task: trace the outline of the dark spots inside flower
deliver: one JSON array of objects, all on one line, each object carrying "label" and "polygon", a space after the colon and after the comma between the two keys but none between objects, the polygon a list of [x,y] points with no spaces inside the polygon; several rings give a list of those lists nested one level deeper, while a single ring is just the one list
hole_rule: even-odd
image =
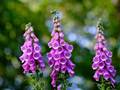
[{"label": "dark spots inside flower", "polygon": [[66,58],[70,58],[71,57],[71,53],[67,52],[64,52],[64,54]]},{"label": "dark spots inside flower", "polygon": [[71,45],[69,45],[68,48],[69,51],[72,51],[73,50],[73,46]]},{"label": "dark spots inside flower", "polygon": [[32,51],[29,47],[26,52],[28,55],[32,54]]},{"label": "dark spots inside flower", "polygon": [[60,45],[64,46],[65,45],[65,41],[64,40],[60,40]]},{"label": "dark spots inside flower", "polygon": [[97,69],[98,67],[98,65],[94,63],[92,65],[93,70]]},{"label": "dark spots inside flower", "polygon": [[57,64],[58,65],[54,65],[55,70],[58,71],[59,71],[60,66]]},{"label": "dark spots inside flower", "polygon": [[104,68],[105,65],[104,62],[100,62],[99,64],[99,68]]},{"label": "dark spots inside flower", "polygon": [[55,54],[54,57],[55,60],[57,60],[61,57],[60,56],[59,54]]},{"label": "dark spots inside flower", "polygon": [[107,54],[108,57],[112,57],[112,52],[108,51]]},{"label": "dark spots inside flower", "polygon": [[34,53],[33,57],[36,59],[39,59],[40,55],[39,53]]},{"label": "dark spots inside flower", "polygon": [[105,55],[102,55],[101,58],[104,59],[105,59]]},{"label": "dark spots inside flower", "polygon": [[109,59],[107,59],[106,62],[106,64],[111,64],[111,60]]},{"label": "dark spots inside flower", "polygon": [[61,72],[65,73],[66,71],[66,66],[62,66],[61,68]]},{"label": "dark spots inside flower", "polygon": [[21,46],[21,50],[24,51],[26,49],[25,46]]},{"label": "dark spots inside flower", "polygon": [[99,62],[99,58],[98,57],[94,57],[93,60],[94,63],[98,63]]},{"label": "dark spots inside flower", "polygon": [[48,65],[49,63],[50,67],[53,66],[54,62],[53,60],[48,60]]},{"label": "dark spots inside flower", "polygon": [[60,52],[60,54],[63,50],[62,46],[61,48],[60,46],[58,49],[58,52]]},{"label": "dark spots inside flower", "polygon": [[29,56],[28,55],[24,55],[24,59],[27,60],[29,59]]},{"label": "dark spots inside flower", "polygon": [[34,60],[30,60],[29,62],[30,64],[34,64],[35,63]]},{"label": "dark spots inside flower", "polygon": [[48,53],[47,56],[48,58],[52,58],[52,54],[50,53]]},{"label": "dark spots inside flower", "polygon": [[39,51],[40,49],[39,45],[38,47],[37,45],[35,48],[36,51]]},{"label": "dark spots inside flower", "polygon": [[53,48],[56,49],[59,47],[58,41],[57,43],[56,41],[53,45]]},{"label": "dark spots inside flower", "polygon": [[61,64],[64,64],[68,61],[64,58],[61,58],[60,61]]}]

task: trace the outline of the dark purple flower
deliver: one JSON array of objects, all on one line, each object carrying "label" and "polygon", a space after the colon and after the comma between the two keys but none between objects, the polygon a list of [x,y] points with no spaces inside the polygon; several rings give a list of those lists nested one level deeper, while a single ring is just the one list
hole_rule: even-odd
[{"label": "dark purple flower", "polygon": [[99,29],[101,28],[98,27],[98,31],[96,37],[95,37],[97,42],[94,48],[96,52],[96,54],[94,58],[93,57],[93,62],[92,66],[93,70],[96,70],[94,76],[93,76],[96,81],[99,81],[100,77],[100,76],[104,77],[105,80],[110,81],[113,86],[114,86],[115,82],[115,78],[114,80],[116,74],[116,70],[115,69],[113,65],[112,67],[112,62],[111,58],[112,56],[112,52],[107,49],[106,42],[102,31],[100,30]]},{"label": "dark purple flower", "polygon": [[42,58],[40,45],[39,44],[39,40],[38,39],[33,32],[33,30],[32,26],[26,26],[26,29],[24,30],[26,30],[24,34],[25,41],[23,45],[21,46],[21,50],[23,53],[19,58],[23,64],[22,66],[24,70],[24,73],[29,73],[30,72],[35,73],[38,65],[42,71],[43,69],[44,71],[45,65]]},{"label": "dark purple flower", "polygon": [[70,59],[71,57],[71,53],[73,49],[73,46],[64,41],[64,34],[62,30],[61,29],[60,23],[60,19],[57,17],[53,19],[54,26],[53,28],[52,35],[51,33],[52,38],[48,44],[49,48],[51,48],[51,50],[48,54],[47,52],[48,62],[48,63],[52,69],[51,74],[52,81],[51,83],[53,87],[57,87],[58,89],[59,90],[60,90],[61,85],[56,86],[56,82],[58,74],[61,73],[65,73],[63,74],[67,73],[71,76],[75,75],[74,74],[74,68],[75,66]]}]

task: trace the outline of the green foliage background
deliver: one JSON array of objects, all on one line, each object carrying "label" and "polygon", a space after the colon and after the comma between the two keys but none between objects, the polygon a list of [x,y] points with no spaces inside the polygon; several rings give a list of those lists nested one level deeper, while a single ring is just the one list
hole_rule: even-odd
[{"label": "green foliage background", "polygon": [[[120,90],[120,83],[119,85],[120,79],[120,0],[0,0],[0,90],[31,90],[31,88],[29,84],[31,81],[27,76],[22,73],[21,63],[18,58],[21,54],[20,47],[23,44],[24,40],[22,34],[23,36],[25,25],[29,22],[31,22],[34,28],[34,30],[40,41],[40,42],[42,49],[42,53],[44,56],[47,65],[47,63],[46,54],[49,50],[47,44],[51,37],[50,34],[51,27],[50,19],[51,21],[51,16],[50,11],[55,10],[59,10],[61,13],[62,19],[62,23],[65,34],[65,39],[69,42],[74,45],[74,50],[72,54],[72,60],[76,65],[75,71],[78,82],[73,81],[78,84],[77,85],[77,89],[74,88],[74,90],[97,90],[96,83],[93,79],[92,76],[95,72],[91,69],[92,59],[94,55],[93,47],[95,43],[94,34],[95,36],[95,30],[96,24],[99,18],[102,18],[103,25],[105,29],[104,32],[109,45],[109,49],[113,52],[113,64],[117,70],[117,74],[116,78],[117,82],[116,86],[116,90]],[[48,66],[47,66],[46,73],[48,74],[45,74],[46,79],[45,79],[48,84],[48,90],[52,90],[50,85],[50,79],[48,73],[49,75],[50,70]]]}]

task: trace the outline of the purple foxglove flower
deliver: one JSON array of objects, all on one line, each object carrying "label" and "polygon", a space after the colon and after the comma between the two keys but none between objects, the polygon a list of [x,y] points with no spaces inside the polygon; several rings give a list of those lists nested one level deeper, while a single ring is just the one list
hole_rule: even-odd
[{"label": "purple foxglove flower", "polygon": [[115,82],[115,78],[114,80],[116,73],[116,71],[113,65],[112,64],[112,59],[111,61],[112,53],[112,52],[107,49],[106,43],[102,30],[100,30],[99,26],[98,29],[97,27],[98,31],[95,38],[96,38],[97,43],[96,44],[94,48],[96,53],[95,57],[93,58],[93,62],[92,66],[93,70],[96,70],[94,75],[93,78],[97,81],[99,81],[100,77],[102,76],[105,80],[110,81],[113,86],[114,86]]},{"label": "purple foxglove flower", "polygon": [[27,26],[26,24],[26,29],[24,30],[26,30],[24,34],[25,41],[23,45],[21,46],[21,50],[23,53],[19,58],[23,64],[22,66],[24,70],[24,73],[35,73],[38,65],[40,69],[43,70],[44,70],[45,66],[45,65],[42,58],[40,45],[39,44],[39,40],[38,39],[33,32],[33,30],[32,26]]},{"label": "purple foxglove flower", "polygon": [[58,90],[62,90],[60,89],[61,85],[61,84],[57,86],[56,83],[57,78],[58,74],[63,73],[63,74],[67,73],[71,76],[75,75],[74,74],[74,68],[75,66],[70,59],[71,57],[71,53],[73,49],[73,46],[64,41],[64,34],[62,30],[61,31],[60,20],[58,17],[55,17],[53,20],[54,25],[53,29],[52,34],[51,33],[52,38],[49,42],[48,45],[50,49],[51,47],[51,51],[47,53],[49,67],[50,66],[52,69],[50,77],[52,78],[52,82],[51,83],[53,87],[57,87]]}]

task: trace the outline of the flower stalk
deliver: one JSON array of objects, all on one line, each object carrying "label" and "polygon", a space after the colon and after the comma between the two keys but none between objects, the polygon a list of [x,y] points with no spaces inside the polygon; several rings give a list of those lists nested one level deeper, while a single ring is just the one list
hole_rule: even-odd
[{"label": "flower stalk", "polygon": [[[61,27],[59,15],[58,17],[56,14],[56,12],[54,12],[52,13],[56,15],[53,17],[53,30],[51,34],[52,38],[48,44],[49,48],[51,48],[50,52],[48,54],[47,52],[48,62],[49,65],[52,69],[50,76],[52,80],[51,85],[54,87],[52,88],[57,88],[57,90],[61,90],[63,86],[65,89],[66,87],[65,83],[64,83],[67,77],[65,75],[69,74],[69,76],[73,76],[74,74],[74,69],[75,65],[72,63],[71,59],[70,59],[72,55],[71,55],[73,48],[73,46],[64,41],[64,34]],[[63,75],[62,77],[60,76]]]},{"label": "flower stalk", "polygon": [[116,71],[113,65],[112,64],[112,58],[111,60],[112,56],[112,52],[109,50],[107,48],[106,42],[103,31],[102,32],[103,28],[101,24],[99,20],[99,22],[97,26],[97,33],[95,39],[96,37],[96,44],[94,48],[95,52],[95,57],[93,59],[92,69],[95,70],[95,73],[93,77],[96,81],[100,81],[100,77],[101,79],[101,81],[100,90],[106,90],[106,87],[109,88],[111,87],[107,87],[106,84],[106,82],[110,82],[110,83],[112,86],[113,88],[115,85],[115,79]]},{"label": "flower stalk", "polygon": [[31,81],[30,80],[31,87],[32,85],[33,90],[46,90],[45,79],[43,76],[43,72],[41,71],[44,71],[45,67],[45,64],[42,57],[40,43],[39,45],[39,40],[36,36],[33,31],[33,26],[32,28],[31,23],[28,23],[25,28],[25,32],[23,36],[24,36],[25,41],[23,45],[21,46],[21,50],[23,53],[19,58],[22,64],[23,70],[24,70],[23,72],[28,75],[30,75],[30,77],[29,77]]}]

